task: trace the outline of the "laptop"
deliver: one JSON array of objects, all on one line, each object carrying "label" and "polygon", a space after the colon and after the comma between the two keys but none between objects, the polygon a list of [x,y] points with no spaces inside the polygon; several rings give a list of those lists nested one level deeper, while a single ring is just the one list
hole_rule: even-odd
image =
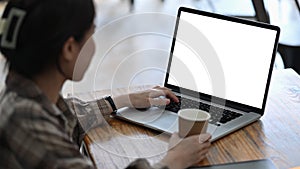
[{"label": "laptop", "polygon": [[270,159],[261,159],[259,160],[255,160],[239,162],[228,163],[215,165],[206,166],[196,167],[191,167],[188,169],[276,169],[275,165],[273,163]]},{"label": "laptop", "polygon": [[280,29],[275,26],[237,18],[197,10],[183,7],[179,7],[177,18],[165,79],[164,86],[172,90],[181,100],[179,104],[172,102],[165,107],[152,107],[143,111],[130,108],[119,109],[115,116],[122,119],[150,128],[163,132],[168,133],[178,132],[178,118],[177,114],[178,110],[185,108],[196,108],[209,112],[212,117],[209,122],[207,132],[212,134],[212,141],[219,139],[257,120],[263,116],[276,53]]}]

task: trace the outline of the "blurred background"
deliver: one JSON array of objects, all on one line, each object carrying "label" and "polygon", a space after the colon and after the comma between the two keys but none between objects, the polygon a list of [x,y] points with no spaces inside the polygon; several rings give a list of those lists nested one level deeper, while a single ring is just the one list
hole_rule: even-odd
[{"label": "blurred background", "polygon": [[[300,74],[300,19],[299,0],[95,0],[97,14],[95,23],[101,35],[102,40],[99,45],[99,51],[97,51],[88,71],[83,81],[75,83],[67,82],[64,87],[62,93],[65,95],[72,92],[82,92],[105,89],[113,87],[122,87],[130,85],[148,84],[152,82],[155,84],[162,84],[163,76],[171,41],[170,37],[158,37],[154,35],[149,35],[145,36],[141,39],[136,37],[127,39],[116,47],[111,47],[116,41],[111,37],[119,33],[129,34],[133,32],[138,28],[146,24],[167,35],[172,35],[174,26],[174,22],[166,22],[158,15],[149,19],[131,21],[130,19],[124,20],[127,17],[145,14],[154,13],[162,14],[166,16],[176,16],[177,10],[180,6],[184,6],[211,12],[254,20],[279,26],[281,28],[281,32],[277,56],[274,68],[277,69],[292,68]],[[121,67],[129,68],[127,72],[130,72],[130,67],[140,66],[139,59],[144,60],[149,58],[149,67],[153,66],[157,69],[153,74],[144,69],[144,73],[136,72],[134,76],[149,76],[138,79],[132,75],[116,77],[115,75],[117,71],[112,71]],[[4,67],[5,59],[0,55],[0,89],[3,87],[6,73]],[[0,13],[2,13],[7,1],[0,1]],[[160,49],[149,52],[135,52],[149,48]],[[103,60],[102,55],[106,54],[110,59]],[[162,57],[154,58],[155,54]],[[105,44],[108,47],[104,48]]]}]

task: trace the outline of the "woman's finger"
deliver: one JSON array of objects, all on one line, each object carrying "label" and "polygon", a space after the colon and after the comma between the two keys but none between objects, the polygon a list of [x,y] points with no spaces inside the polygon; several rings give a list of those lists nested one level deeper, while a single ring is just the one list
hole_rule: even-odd
[{"label": "woman's finger", "polygon": [[199,142],[202,143],[209,141],[211,138],[211,134],[207,133],[203,134],[200,134],[199,137]]},{"label": "woman's finger", "polygon": [[159,88],[158,87],[154,88],[151,92],[152,92],[151,95],[152,98],[163,96],[167,96],[165,97],[169,98],[175,102],[179,102],[179,100],[174,93],[170,90],[166,88]]},{"label": "woman's finger", "polygon": [[164,106],[170,103],[170,99],[164,98],[149,98],[150,105],[155,106]]},{"label": "woman's finger", "polygon": [[149,97],[154,98],[162,96],[166,96],[166,93],[162,90],[156,89],[152,89],[148,92],[150,92],[149,95]]}]

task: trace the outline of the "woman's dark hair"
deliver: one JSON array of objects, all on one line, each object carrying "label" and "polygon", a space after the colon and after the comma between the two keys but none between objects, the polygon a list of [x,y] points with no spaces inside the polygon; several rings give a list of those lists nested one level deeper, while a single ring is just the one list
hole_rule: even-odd
[{"label": "woman's dark hair", "polygon": [[[10,69],[28,77],[32,77],[45,69],[50,65],[57,64],[58,58],[62,51],[62,47],[68,38],[73,37],[76,41],[81,42],[85,34],[93,24],[95,12],[93,0],[10,0],[5,9],[2,18],[8,18],[11,9],[18,9],[25,11],[25,15],[20,26],[19,31],[17,34],[16,44],[14,48],[8,48],[0,45],[0,50],[6,59]],[[8,30],[8,34],[15,31]],[[0,42],[4,36],[0,35]],[[13,29],[13,26],[9,26],[9,29]]]}]

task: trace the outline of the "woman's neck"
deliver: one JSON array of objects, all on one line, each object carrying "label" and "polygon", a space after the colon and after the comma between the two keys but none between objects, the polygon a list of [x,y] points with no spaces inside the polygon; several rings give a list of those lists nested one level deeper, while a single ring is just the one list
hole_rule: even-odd
[{"label": "woman's neck", "polygon": [[52,69],[39,74],[39,75],[33,77],[33,80],[36,84],[43,92],[48,98],[52,103],[56,104],[58,100],[59,96],[59,94],[66,79],[57,71]]}]

